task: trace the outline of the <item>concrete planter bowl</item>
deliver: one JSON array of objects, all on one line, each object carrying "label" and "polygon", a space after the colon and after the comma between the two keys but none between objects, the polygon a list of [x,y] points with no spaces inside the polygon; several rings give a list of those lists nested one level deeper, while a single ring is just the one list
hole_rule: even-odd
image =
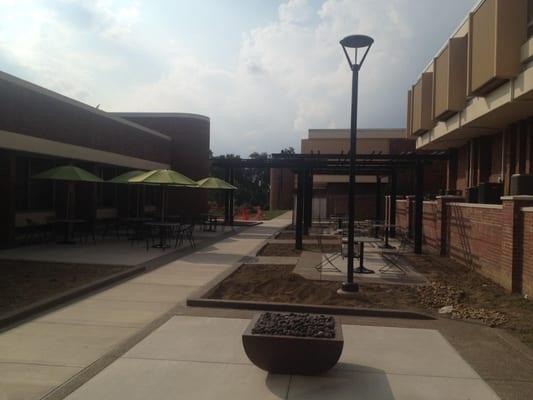
[{"label": "concrete planter bowl", "polygon": [[335,334],[333,338],[263,334],[258,334],[252,332],[262,314],[255,314],[242,336],[243,345],[248,358],[258,367],[271,373],[282,374],[315,375],[331,369],[338,361],[342,352],[344,342],[343,339],[341,321],[336,317],[332,317],[335,323],[334,330]]}]

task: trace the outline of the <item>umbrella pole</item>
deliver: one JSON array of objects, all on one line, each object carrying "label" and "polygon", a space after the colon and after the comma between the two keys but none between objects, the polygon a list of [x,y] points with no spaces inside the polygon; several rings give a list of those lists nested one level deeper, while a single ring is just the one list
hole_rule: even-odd
[{"label": "umbrella pole", "polygon": [[166,190],[166,186],[163,185],[162,188],[162,192],[161,194],[162,198],[161,203],[162,201],[161,214],[161,221],[164,222],[164,214],[165,204]]},{"label": "umbrella pole", "polygon": [[136,208],[136,212],[138,218],[140,215],[140,190],[139,185],[137,185],[136,190],[137,197]]}]

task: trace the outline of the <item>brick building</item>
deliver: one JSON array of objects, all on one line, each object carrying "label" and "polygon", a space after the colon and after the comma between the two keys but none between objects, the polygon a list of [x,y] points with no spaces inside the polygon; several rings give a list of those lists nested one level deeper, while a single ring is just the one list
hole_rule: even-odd
[{"label": "brick building", "polygon": [[[417,150],[447,150],[450,156],[447,163],[446,188],[451,195],[424,202],[423,233],[426,249],[455,259],[467,266],[475,269],[510,290],[533,296],[533,263],[525,255],[531,248],[533,213],[533,108],[531,101],[533,92],[533,0],[481,0],[474,8],[435,56],[408,92],[407,132],[409,137],[415,138]],[[408,199],[397,202],[397,224],[412,229],[412,206]]]},{"label": "brick building", "polygon": [[[193,179],[199,179],[209,175],[209,118],[201,115],[170,113],[108,113],[4,73],[0,71],[0,193],[0,245],[5,246],[14,242],[17,229],[24,226],[30,220],[39,223],[49,218],[60,217],[65,209],[65,195],[66,185],[61,182],[31,180],[34,174],[59,165],[74,164],[87,170],[106,180],[129,170],[148,170],[162,168],[171,168],[181,172]],[[132,213],[133,194],[130,185],[76,183],[76,217],[94,221],[101,216],[125,216]],[[168,212],[193,214],[207,211],[207,198],[204,191],[189,190],[186,197],[177,189],[169,191]],[[142,191],[143,203],[147,208],[159,207],[159,189],[154,187],[147,187]]]}]

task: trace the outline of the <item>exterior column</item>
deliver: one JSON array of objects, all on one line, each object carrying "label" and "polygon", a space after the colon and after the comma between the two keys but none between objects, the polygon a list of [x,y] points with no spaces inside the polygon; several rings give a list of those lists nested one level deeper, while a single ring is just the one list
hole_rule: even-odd
[{"label": "exterior column", "polygon": [[16,157],[14,153],[7,151],[0,151],[0,191],[2,194],[0,197],[0,246],[14,242],[15,238],[16,189]]},{"label": "exterior column", "polygon": [[456,188],[457,180],[457,150],[457,148],[449,149],[449,157],[447,161],[446,180],[446,187],[447,191],[455,191],[457,187]]},{"label": "exterior column", "polygon": [[303,218],[304,235],[309,235],[309,228],[311,227],[312,219],[312,186],[312,174],[307,170],[304,175],[305,176],[304,187],[304,205],[303,203],[304,211],[304,220]]},{"label": "exterior column", "polygon": [[422,254],[423,225],[423,192],[424,170],[424,166],[421,161],[417,161],[416,168],[416,175],[415,198],[415,202],[414,229],[414,252],[417,254]]},{"label": "exterior column", "polygon": [[517,196],[505,196],[501,198],[503,207],[502,239],[501,260],[501,267],[505,274],[508,274],[509,278],[503,281],[505,288],[513,292],[521,293],[522,289],[522,268],[523,222],[521,211],[522,207],[533,206],[533,196],[525,195],[519,195]]},{"label": "exterior column", "polygon": [[[397,189],[397,175],[394,170],[390,176],[391,182],[390,202],[389,203],[390,220],[392,225],[396,225],[396,211]],[[396,227],[394,226],[390,228],[389,236],[394,238],[396,235]]]},{"label": "exterior column", "polygon": [[447,204],[453,202],[464,202],[464,198],[460,196],[447,195],[443,196],[437,196],[437,232],[439,232],[439,237],[440,245],[439,254],[442,256],[446,256],[448,253],[448,240],[449,223],[447,209]]}]

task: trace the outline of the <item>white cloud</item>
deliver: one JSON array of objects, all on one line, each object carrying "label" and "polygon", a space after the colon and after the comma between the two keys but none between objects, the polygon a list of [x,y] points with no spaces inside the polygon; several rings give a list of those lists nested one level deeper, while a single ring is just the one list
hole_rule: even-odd
[{"label": "white cloud", "polygon": [[[326,0],[317,10],[306,0],[287,1],[280,5],[277,19],[268,25],[257,27],[243,35],[235,66],[230,69],[207,64],[196,54],[183,55],[179,37],[152,38],[138,27],[142,15],[141,4],[135,1],[118,4],[110,0],[81,1],[60,1],[60,6],[44,1],[23,11],[18,7],[6,7],[0,19],[0,57],[21,67],[27,77],[42,85],[93,104],[101,103],[104,109],[118,111],[162,111],[197,112],[211,117],[211,142],[215,153],[228,152],[247,154],[252,151],[275,152],[286,146],[299,147],[299,140],[309,128],[349,126],[351,75],[338,41],[347,34],[364,33],[373,37],[375,42],[361,73],[359,127],[401,127],[404,123],[404,101],[407,88],[466,13],[474,0],[427,0],[423,2],[408,0]],[[1,22],[23,19],[27,22],[24,27]],[[156,60],[148,67],[138,60]]]}]

